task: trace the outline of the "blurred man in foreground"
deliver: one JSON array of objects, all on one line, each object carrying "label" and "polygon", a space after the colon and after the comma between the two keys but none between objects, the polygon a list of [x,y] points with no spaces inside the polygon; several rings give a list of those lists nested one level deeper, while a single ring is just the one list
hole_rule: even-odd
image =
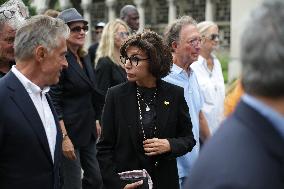
[{"label": "blurred man in foreground", "polygon": [[267,1],[252,14],[251,22],[247,26],[243,34],[241,43],[242,77],[242,85],[245,93],[235,111],[223,124],[220,129],[204,147],[191,173],[187,182],[186,188],[203,189],[215,189],[224,188],[237,189],[284,188],[284,124],[284,34],[284,1]]}]

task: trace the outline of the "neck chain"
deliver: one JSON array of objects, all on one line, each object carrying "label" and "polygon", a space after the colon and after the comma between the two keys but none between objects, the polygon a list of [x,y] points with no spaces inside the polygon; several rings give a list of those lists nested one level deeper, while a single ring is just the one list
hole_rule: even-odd
[{"label": "neck chain", "polygon": [[[136,89],[138,107],[139,113],[139,117],[141,128],[143,135],[143,139],[145,140],[147,139],[146,136],[143,125],[142,119],[141,102],[143,102],[146,106],[145,111],[147,112],[151,110],[152,109],[148,106],[151,104],[152,104],[156,97],[157,93],[157,88],[156,88],[153,96],[148,104],[145,101],[142,97],[141,93],[139,91],[138,86]],[[154,136],[156,135],[157,127],[156,129],[156,124],[154,124]]]},{"label": "neck chain", "polygon": [[140,92],[139,91],[138,86],[137,89],[137,94],[138,104],[139,108],[141,108],[140,103],[141,100],[146,106],[145,111],[147,112],[151,110],[149,106],[151,104],[152,104],[156,97],[157,91],[157,87],[155,90],[153,97],[151,98],[149,103],[147,104],[145,100],[143,98]]}]

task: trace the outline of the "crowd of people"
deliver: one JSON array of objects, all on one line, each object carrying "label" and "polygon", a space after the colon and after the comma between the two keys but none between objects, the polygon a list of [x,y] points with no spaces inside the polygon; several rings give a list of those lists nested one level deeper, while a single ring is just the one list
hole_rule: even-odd
[{"label": "crowd of people", "polygon": [[130,189],[139,188],[166,189],[269,188],[284,188],[283,180],[284,144],[284,52],[284,2],[277,0],[264,2],[251,16],[251,21],[247,25],[242,37],[241,46],[242,73],[237,83],[236,91],[225,98],[225,85],[220,63],[215,53],[220,41],[218,25],[210,20],[198,23],[190,16],[182,16],[167,26],[162,36],[151,30],[139,32],[139,13],[134,5],[126,5],[121,9],[119,18],[107,23],[99,22],[95,28],[98,37],[87,52],[83,49],[89,24],[75,8],[69,8],[62,11],[47,10],[43,15],[29,16],[28,9],[21,0],[10,0],[0,6],[0,170],[0,189],[26,188],[31,189]]}]

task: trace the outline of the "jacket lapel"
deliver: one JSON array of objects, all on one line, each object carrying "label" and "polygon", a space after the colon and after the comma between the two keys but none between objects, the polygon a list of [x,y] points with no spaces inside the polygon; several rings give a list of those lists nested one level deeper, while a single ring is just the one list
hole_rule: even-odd
[{"label": "jacket lapel", "polygon": [[[93,88],[94,88],[94,85],[88,77],[86,73],[84,71],[76,61],[77,61],[74,55],[69,51],[67,55],[68,63],[68,65],[74,69],[82,79],[86,82]],[[82,64],[86,67],[88,74],[90,74],[90,69],[86,62],[87,60],[85,56],[83,63],[82,61]],[[92,76],[90,75],[89,75],[90,77]],[[92,75],[93,77],[93,74]]]},{"label": "jacket lapel", "polygon": [[[134,146],[134,149],[137,149],[137,153],[140,154],[141,152],[144,153],[144,152],[143,148],[141,144],[139,144],[139,126],[140,126],[138,118],[138,109],[136,93],[136,87],[135,83],[131,82],[129,82],[129,87],[128,85],[126,93],[122,94],[120,97],[120,107],[121,107],[124,109],[122,110],[123,114],[123,118],[125,121],[129,130],[131,138],[131,141]],[[128,115],[133,115],[131,116]]]},{"label": "jacket lapel", "polygon": [[23,114],[34,131],[44,151],[48,157],[52,164],[52,159],[46,134],[42,122],[38,113],[31,99],[23,85],[20,82],[12,72],[9,72],[8,77],[12,78],[6,81],[8,81],[7,85],[9,89],[10,88],[11,92],[10,96],[12,99],[22,112]]}]

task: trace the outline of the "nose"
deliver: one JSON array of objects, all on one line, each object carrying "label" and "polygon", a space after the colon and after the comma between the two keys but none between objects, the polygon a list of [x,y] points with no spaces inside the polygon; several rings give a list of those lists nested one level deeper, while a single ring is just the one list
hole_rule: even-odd
[{"label": "nose", "polygon": [[132,65],[129,59],[127,59],[125,63],[125,69],[131,69],[132,67]]},{"label": "nose", "polygon": [[64,69],[68,68],[68,63],[66,59],[65,59],[62,64],[62,68]]}]

